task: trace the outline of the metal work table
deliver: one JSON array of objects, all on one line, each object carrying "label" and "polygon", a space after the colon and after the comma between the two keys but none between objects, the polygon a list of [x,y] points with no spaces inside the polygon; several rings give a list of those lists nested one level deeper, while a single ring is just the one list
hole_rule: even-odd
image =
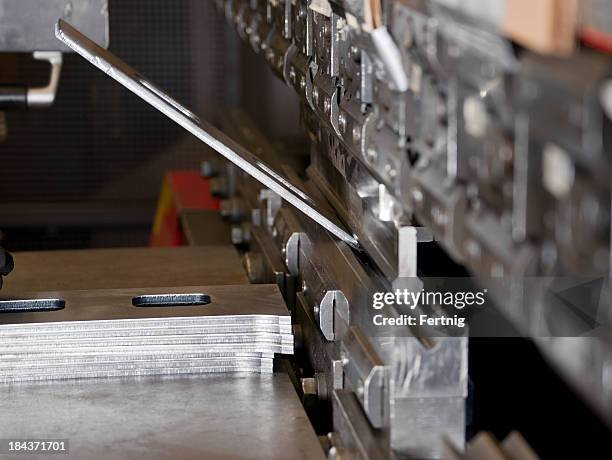
[{"label": "metal work table", "polygon": [[[0,430],[3,438],[65,438],[69,440],[69,458],[88,459],[147,459],[151,460],[174,459],[324,459],[323,451],[289,379],[285,372],[269,375],[245,375],[96,380],[72,381],[48,384],[33,384],[2,387],[0,394]],[[41,455],[18,455],[19,459],[42,459]]]}]

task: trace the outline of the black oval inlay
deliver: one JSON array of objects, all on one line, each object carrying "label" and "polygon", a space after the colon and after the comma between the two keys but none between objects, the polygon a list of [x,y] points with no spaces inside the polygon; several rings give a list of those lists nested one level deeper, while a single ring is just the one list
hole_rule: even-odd
[{"label": "black oval inlay", "polygon": [[211,303],[211,299],[209,295],[198,293],[193,293],[191,294],[167,294],[145,295],[134,297],[132,301],[133,306],[140,307],[163,307],[186,306],[197,306],[206,305]]},{"label": "black oval inlay", "polygon": [[5,300],[0,300],[0,313],[18,313],[41,312],[62,310],[66,304],[65,300],[61,299],[7,299]]}]

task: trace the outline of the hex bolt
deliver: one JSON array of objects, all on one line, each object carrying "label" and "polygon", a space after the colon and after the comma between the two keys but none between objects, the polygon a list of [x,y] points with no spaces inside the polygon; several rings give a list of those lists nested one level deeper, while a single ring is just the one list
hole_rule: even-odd
[{"label": "hex bolt", "polygon": [[316,378],[312,377],[310,378],[301,378],[300,382],[301,382],[302,391],[304,395],[317,395],[317,383]]},{"label": "hex bolt", "polygon": [[326,381],[325,374],[317,372],[313,377],[309,378],[304,378],[300,379],[302,390],[304,395],[311,395],[316,396],[322,399],[327,399],[328,394],[327,393]]}]

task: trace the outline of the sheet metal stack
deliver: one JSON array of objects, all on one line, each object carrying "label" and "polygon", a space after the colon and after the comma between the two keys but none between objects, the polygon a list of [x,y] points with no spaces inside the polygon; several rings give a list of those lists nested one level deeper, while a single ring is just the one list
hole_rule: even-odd
[{"label": "sheet metal stack", "polygon": [[0,383],[94,377],[111,377],[231,372],[272,373],[274,354],[293,354],[293,339],[290,315],[275,285],[225,286],[49,292],[24,295],[17,300],[1,299],[0,305]]}]

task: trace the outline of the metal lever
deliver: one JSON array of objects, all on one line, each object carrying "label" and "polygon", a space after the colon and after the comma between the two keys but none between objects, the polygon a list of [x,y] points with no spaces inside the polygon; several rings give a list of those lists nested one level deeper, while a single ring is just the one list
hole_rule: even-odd
[{"label": "metal lever", "polygon": [[265,164],[256,156],[234,141],[225,134],[207,122],[200,120],[191,112],[144,78],[135,70],[106,50],[101,47],[67,23],[60,19],[56,25],[56,37],[77,53],[178,124],[254,178],[279,195],[289,203],[321,225],[328,231],[355,248],[360,248],[357,239],[341,228],[332,216],[326,216],[322,210],[318,208],[314,201],[301,190],[294,186],[280,174]]}]

